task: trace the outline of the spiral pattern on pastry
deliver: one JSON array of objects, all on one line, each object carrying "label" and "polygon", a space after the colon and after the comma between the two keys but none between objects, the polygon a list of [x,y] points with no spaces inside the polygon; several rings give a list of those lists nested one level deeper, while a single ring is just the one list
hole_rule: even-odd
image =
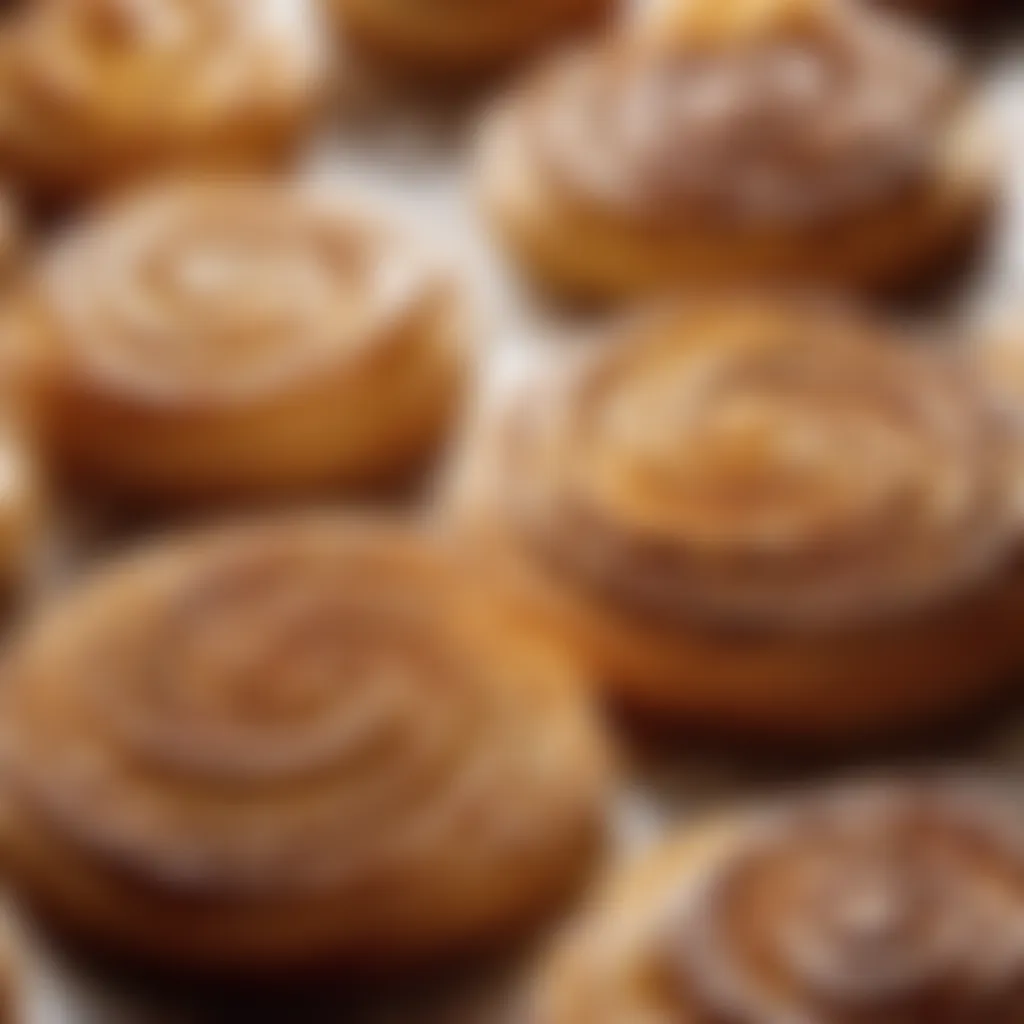
[{"label": "spiral pattern on pastry", "polygon": [[480,151],[484,200],[512,251],[541,282],[586,297],[606,298],[677,286],[679,281],[747,282],[824,280],[844,288],[898,288],[920,279],[977,226],[993,188],[980,119],[951,54],[939,43],[885,14],[845,0],[752,0],[728,5],[668,0],[665,12],[617,39],[556,58],[494,114]]},{"label": "spiral pattern on pastry", "polygon": [[789,1024],[872,1024],[897,1020],[904,1024],[965,1024],[976,1021],[1009,1024],[1024,1012],[1024,895],[1021,880],[1024,835],[1018,815],[983,786],[952,784],[871,785],[825,796],[802,799],[762,816],[725,822],[718,837],[667,844],[625,880],[617,900],[599,908],[551,971],[548,1012],[538,1017],[542,1024],[635,1020],[650,1024]]},{"label": "spiral pattern on pastry", "polygon": [[247,179],[157,187],[104,213],[55,247],[39,277],[37,325],[48,360],[57,445],[85,451],[83,461],[121,477],[163,477],[199,488],[272,487],[279,480],[329,481],[388,473],[395,462],[416,461],[433,446],[450,417],[461,368],[460,335],[454,291],[437,265],[392,227],[330,200]]},{"label": "spiral pattern on pastry", "polygon": [[668,625],[695,617],[771,626],[854,621],[936,604],[983,579],[1014,545],[1018,526],[1006,437],[996,417],[955,357],[923,349],[880,324],[830,307],[740,302],[675,310],[628,329],[622,339],[573,365],[548,393],[523,402],[506,429],[503,496],[506,515],[525,545],[578,587],[614,605]]},{"label": "spiral pattern on pastry", "polygon": [[72,198],[76,192],[104,189],[139,172],[182,165],[258,165],[290,148],[303,132],[324,91],[327,69],[326,54],[312,6],[305,0],[48,0],[13,15],[0,32],[0,151],[5,167],[47,198]]},{"label": "spiral pattern on pastry", "polygon": [[[33,896],[95,938],[179,958],[280,966],[292,960],[353,962],[432,957],[460,944],[486,943],[543,910],[578,874],[599,833],[604,765],[600,740],[571,670],[546,643],[531,638],[514,611],[441,546],[400,528],[313,518],[230,529],[152,553],[106,575],[42,624],[18,657],[9,693],[6,786],[15,808],[13,848],[29,834],[46,849],[39,866],[22,863],[18,872]],[[73,879],[96,873],[112,878],[109,904],[77,905]],[[160,935],[135,902],[155,892],[164,904]],[[190,934],[217,908],[202,939]],[[119,910],[115,897],[135,908],[131,917]]]},{"label": "spiral pattern on pastry", "polygon": [[951,110],[956,83],[947,54],[884,20],[851,15],[798,22],[794,32],[769,32],[766,39],[736,44],[725,30],[724,45],[701,47],[699,32],[692,52],[626,47],[564,67],[535,93],[530,121],[535,153],[560,189],[575,198],[655,224],[670,219],[749,224],[822,224],[884,205],[926,179],[935,167],[935,148],[944,142],[943,122]]},{"label": "spiral pattern on pastry", "polygon": [[776,742],[845,742],[914,729],[970,713],[1014,686],[1024,660],[1019,624],[1024,607],[1021,561],[1019,445],[963,351],[852,307],[804,299],[735,296],[669,304],[570,354],[546,379],[531,378],[488,420],[464,454],[451,497],[462,531],[575,649],[618,703],[665,723],[676,722]]}]

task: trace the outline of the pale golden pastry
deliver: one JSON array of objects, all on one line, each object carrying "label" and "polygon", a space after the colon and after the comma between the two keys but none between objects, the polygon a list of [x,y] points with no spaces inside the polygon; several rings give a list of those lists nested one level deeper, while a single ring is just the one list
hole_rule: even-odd
[{"label": "pale golden pastry", "polygon": [[279,163],[302,140],[323,98],[329,69],[317,16],[311,0],[39,0],[8,16],[0,27],[0,165],[13,180],[45,201],[63,202],[109,188],[141,174],[182,166],[249,167]]},{"label": "pale golden pastry", "polygon": [[396,525],[309,516],[244,525],[172,543],[108,570],[44,616],[18,645],[4,690],[5,763],[0,847],[16,891],[47,922],[97,950],[171,971],[240,974],[245,980],[317,968],[386,974],[489,947],[541,917],[575,886],[602,839],[607,764],[603,741],[574,667],[468,564],[427,535]]},{"label": "pale golden pastry", "polygon": [[526,389],[471,446],[457,475],[455,503],[462,528],[527,591],[566,641],[576,647],[621,702],[659,716],[777,739],[827,740],[909,729],[987,701],[1024,665],[1024,583],[1020,563],[1020,496],[1011,437],[980,385],[955,353],[920,344],[893,326],[828,304],[725,298],[701,304],[677,304],[628,324],[604,345],[575,355],[545,384]]},{"label": "pale golden pastry", "polygon": [[461,303],[446,273],[400,231],[323,195],[250,180],[157,186],[103,211],[58,243],[44,261],[26,318],[41,362],[44,429],[57,456],[78,475],[142,497],[185,498],[286,495],[318,488],[375,486],[407,477],[433,455],[456,410],[463,368]]},{"label": "pale golden pastry", "polygon": [[556,952],[543,975],[530,1024],[978,1024],[1014,1024],[1024,1018],[1024,958],[1020,949],[1024,916],[1024,835],[1016,808],[983,783],[931,782],[896,786],[877,783],[796,800],[763,813],[741,812],[666,841],[615,880],[606,896]]},{"label": "pale golden pastry", "polygon": [[345,39],[354,50],[367,52],[400,71],[437,81],[487,73],[519,60],[568,35],[604,23],[616,5],[613,0],[469,0],[330,0],[338,15]]},{"label": "pale golden pastry", "polygon": [[955,60],[942,44],[881,12],[841,0],[743,0],[734,4],[671,1],[627,34],[555,59],[495,110],[483,129],[478,172],[483,204],[505,246],[533,279],[558,293],[584,300],[622,299],[653,290],[712,284],[806,282],[857,292],[898,291],[922,285],[963,257],[969,240],[982,227],[996,191],[991,146],[971,91],[961,82]]}]

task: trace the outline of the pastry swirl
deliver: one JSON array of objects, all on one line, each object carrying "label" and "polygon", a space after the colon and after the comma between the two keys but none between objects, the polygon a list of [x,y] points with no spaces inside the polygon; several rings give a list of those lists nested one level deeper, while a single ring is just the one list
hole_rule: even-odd
[{"label": "pastry swirl", "polygon": [[275,161],[298,142],[324,92],[327,64],[312,7],[306,0],[48,0],[11,16],[0,31],[0,153],[6,171],[44,198],[61,200],[108,188],[140,173],[180,166],[250,166]]},{"label": "pastry swirl", "polygon": [[965,218],[977,222],[979,184],[964,167],[967,100],[955,64],[947,50],[883,15],[827,0],[773,0],[732,5],[671,3],[641,32],[556,60],[495,116],[482,153],[484,199],[515,253],[546,282],[600,298],[696,281],[815,280],[846,287],[893,286],[919,275],[935,247],[961,239]]},{"label": "pastry swirl", "polygon": [[602,22],[614,8],[613,0],[504,0],[483,4],[467,0],[332,0],[347,42],[384,60],[395,69],[436,79],[487,73],[516,61],[569,34]]},{"label": "pastry swirl", "polygon": [[7,839],[15,876],[31,899],[62,924],[105,946],[185,969],[301,968],[321,964],[383,970],[491,941],[542,911],[577,877],[599,834],[604,774],[602,746],[576,680],[555,649],[524,630],[517,614],[438,544],[396,527],[311,518],[229,529],[147,554],[107,574],[41,623],[16,658],[8,705],[6,791],[16,809]]},{"label": "pastry swirl", "polygon": [[319,197],[249,180],[161,186],[114,207],[55,245],[40,274],[31,325],[44,352],[48,421],[54,445],[75,468],[124,488],[163,495],[277,491],[384,481],[415,468],[431,453],[448,424],[461,375],[461,332],[453,290],[434,262],[415,252],[394,228]]},{"label": "pastry swirl", "polygon": [[939,694],[971,693],[986,674],[974,660],[932,663],[932,624],[956,617],[959,643],[981,628],[996,677],[1018,662],[1003,604],[1017,587],[1013,572],[1020,527],[1011,442],[984,393],[956,357],[922,348],[881,323],[831,307],[785,302],[739,301],[671,308],[626,328],[622,337],[572,363],[550,388],[523,398],[469,462],[465,490],[471,513],[553,601],[604,676],[633,699],[782,726],[895,712],[881,691],[871,697],[872,682],[917,709]]},{"label": "pastry swirl", "polygon": [[616,890],[618,901],[604,904],[548,971],[541,1024],[601,1024],[633,1019],[650,1024],[775,1024],[797,1020],[815,1024],[872,1024],[897,1020],[904,1024],[957,1024],[978,1021],[1007,1024],[1024,1013],[1024,961],[1021,926],[1024,897],[1021,888],[1022,833],[1019,819],[987,789],[961,784],[884,787],[878,785],[797,801],[768,814],[727,821],[715,836],[669,842],[632,871]]}]

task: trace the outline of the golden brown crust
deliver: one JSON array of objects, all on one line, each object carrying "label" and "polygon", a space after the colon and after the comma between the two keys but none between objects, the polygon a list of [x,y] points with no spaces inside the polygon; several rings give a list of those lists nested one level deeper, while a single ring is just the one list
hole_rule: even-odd
[{"label": "golden brown crust", "polygon": [[565,36],[605,22],[614,8],[614,0],[505,0],[484,4],[470,0],[332,0],[347,41],[357,50],[367,52],[398,71],[437,81],[489,73],[522,59]]},{"label": "golden brown crust", "polygon": [[324,94],[327,66],[312,6],[305,0],[49,0],[9,16],[0,31],[0,93],[3,97],[3,116],[0,120],[0,163],[20,185],[43,200],[60,203],[112,187],[141,174],[173,167],[249,167],[277,163],[300,142]]},{"label": "golden brown crust", "polygon": [[664,844],[628,870],[552,959],[541,981],[535,1024],[767,1024],[798,1019],[824,1024],[938,1024],[1010,1024],[1024,1012],[1024,965],[1020,953],[1020,926],[1024,904],[1021,818],[983,784],[932,782],[898,786],[871,785],[793,802],[762,815],[737,815]]},{"label": "golden brown crust", "polygon": [[442,545],[396,526],[307,517],[227,529],[149,552],[105,574],[42,620],[19,647],[4,694],[7,751],[3,848],[18,890],[50,920],[105,950],[173,970],[251,972],[327,967],[384,972],[487,946],[543,913],[577,881],[600,836],[606,767],[602,743],[577,678],[555,649],[523,629],[517,612]]},{"label": "golden brown crust", "polygon": [[44,264],[26,319],[41,355],[45,422],[53,447],[74,472],[131,493],[170,498],[271,495],[336,486],[352,488],[390,483],[420,468],[436,449],[456,410],[462,375],[461,306],[447,277],[394,228],[320,197],[250,181],[230,180],[160,187],[116,205],[58,243]]},{"label": "golden brown crust", "polygon": [[630,325],[608,344],[574,360],[552,384],[523,397],[468,457],[460,497],[471,530],[548,611],[554,626],[585,654],[614,693],[630,705],[725,727],[808,738],[908,727],[989,697],[1023,661],[1019,628],[1024,596],[1019,570],[1019,502],[1011,439],[957,356],[917,346],[893,328],[832,306],[735,299],[673,307]]},{"label": "golden brown crust", "polygon": [[[539,282],[576,297],[606,299],[683,285],[759,281],[813,281],[841,288],[884,290],[921,285],[977,232],[993,194],[991,158],[979,117],[943,48],[879,14],[828,0],[752,0],[748,5],[670,5],[668,16],[627,36],[556,60],[496,111],[484,135],[479,172],[484,204],[514,255]],[[748,6],[760,17],[740,18]]]}]

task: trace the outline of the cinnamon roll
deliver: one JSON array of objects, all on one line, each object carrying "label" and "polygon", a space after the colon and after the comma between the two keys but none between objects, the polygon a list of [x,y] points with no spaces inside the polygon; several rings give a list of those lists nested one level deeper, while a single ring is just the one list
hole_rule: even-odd
[{"label": "cinnamon roll", "polygon": [[397,525],[308,516],[230,527],[145,552],[100,576],[43,617],[17,645],[4,693],[4,816],[0,842],[15,889],[45,923],[108,954],[162,970],[258,977],[325,968],[352,973],[401,971],[501,941],[545,913],[574,886],[601,838],[606,765],[603,744],[572,664],[444,543]]},{"label": "cinnamon roll", "polygon": [[44,428],[52,448],[73,473],[142,497],[185,498],[280,495],[317,488],[378,486],[405,477],[432,455],[452,418],[462,376],[460,304],[446,275],[395,228],[318,194],[252,181],[227,180],[159,186],[121,202],[70,233],[45,258],[26,317],[40,358]]},{"label": "cinnamon roll", "polygon": [[423,77],[449,79],[485,73],[517,61],[553,41],[605,21],[613,9],[616,0],[500,0],[484,4],[471,0],[331,0],[338,14],[345,39],[358,51],[366,52],[399,71]]},{"label": "cinnamon roll", "polygon": [[609,894],[556,953],[542,979],[534,1018],[537,1024],[682,1024],[779,1024],[791,1021],[825,1024],[1011,1024],[1024,1016],[1024,957],[1022,951],[1024,840],[1019,816],[988,788],[956,784],[873,785],[795,801],[764,814],[741,813],[666,843],[618,878]]},{"label": "cinnamon roll", "polygon": [[455,489],[463,526],[526,590],[620,699],[634,708],[772,738],[822,739],[907,728],[989,698],[1024,662],[1019,489],[1011,434],[959,354],[918,344],[892,325],[831,305],[789,301],[737,300],[673,306],[633,322],[601,348],[586,350],[544,385],[518,397],[467,454]]},{"label": "cinnamon roll", "polygon": [[671,1],[623,37],[556,59],[495,111],[482,136],[479,173],[484,205],[512,255],[543,285],[574,298],[608,300],[675,286],[808,281],[843,290],[894,291],[920,286],[964,254],[966,241],[979,229],[994,195],[993,161],[973,96],[960,80],[955,61],[940,43],[867,6],[835,0],[747,0],[731,4]]},{"label": "cinnamon roll", "polygon": [[310,0],[42,0],[8,15],[0,27],[0,163],[11,177],[44,200],[61,202],[111,187],[140,174],[182,166],[245,167],[278,163],[302,138],[325,92],[327,70],[322,40]]}]

